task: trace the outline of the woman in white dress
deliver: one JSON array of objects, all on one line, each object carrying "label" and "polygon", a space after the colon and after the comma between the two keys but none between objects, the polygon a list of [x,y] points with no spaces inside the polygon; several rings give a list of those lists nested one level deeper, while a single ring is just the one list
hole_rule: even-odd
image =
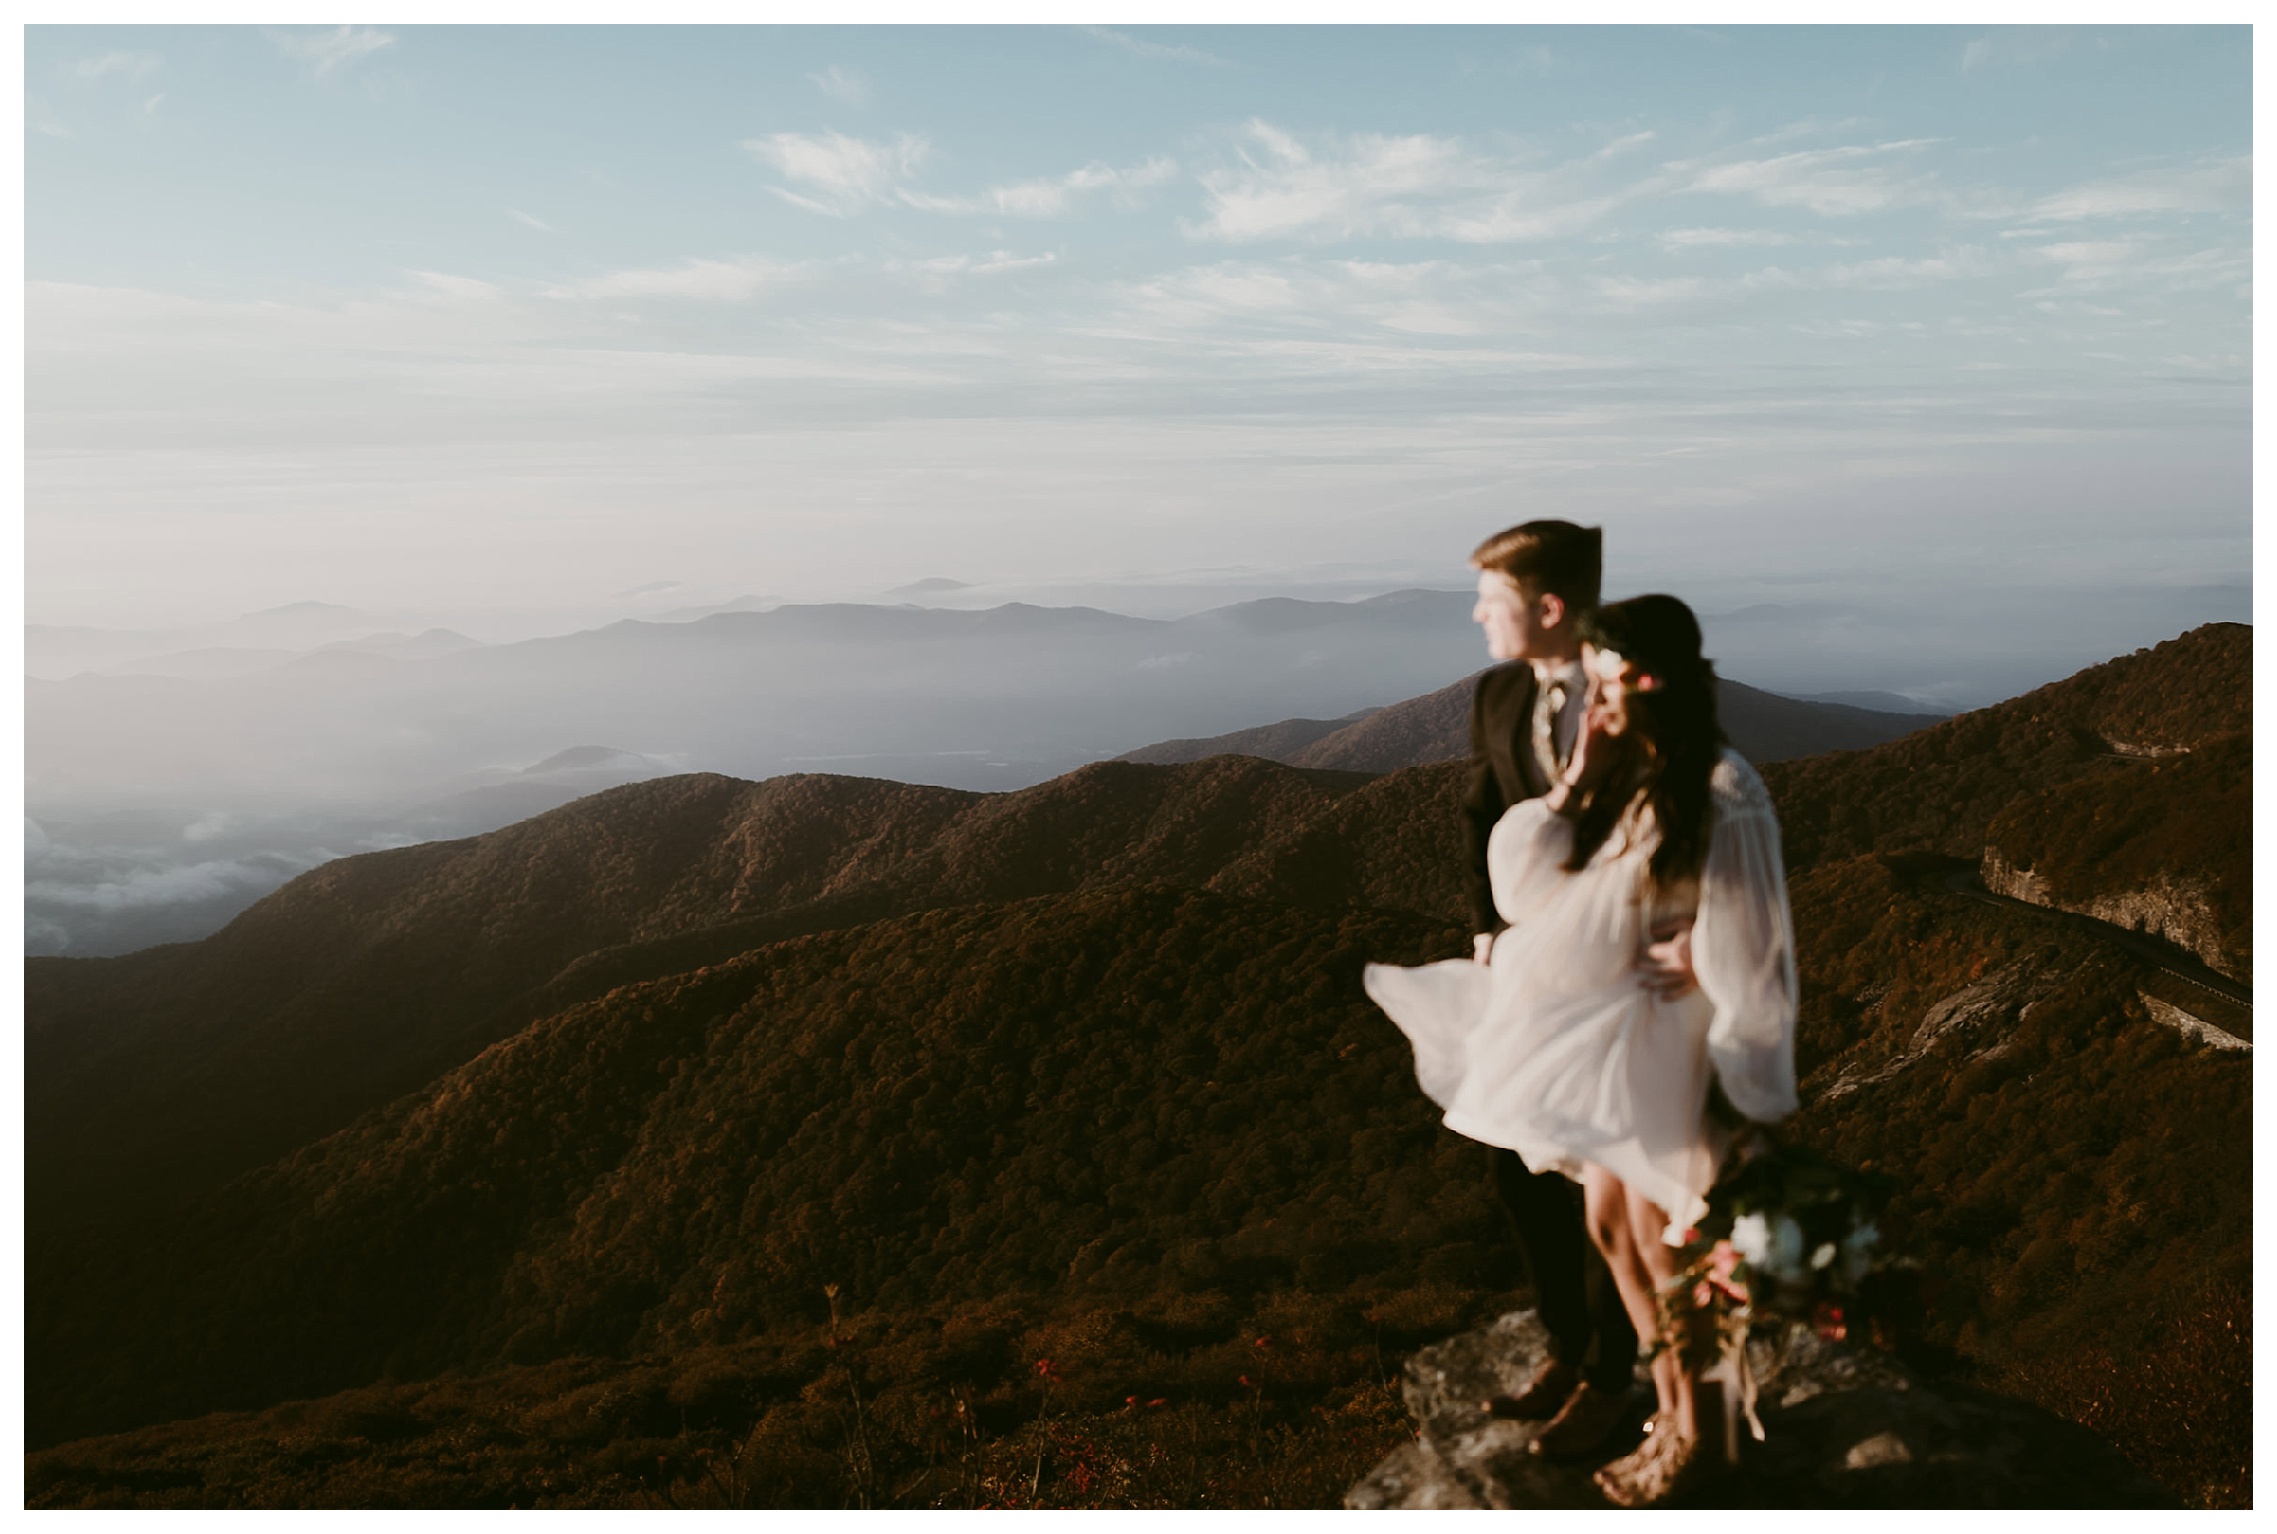
[{"label": "woman in white dress", "polygon": [[[1516,1151],[1533,1171],[1559,1169],[1582,1184],[1590,1234],[1604,1252],[1641,1340],[1659,1337],[1658,1291],[1675,1273],[1675,1248],[1700,1214],[1731,1135],[1709,1112],[1710,1079],[1745,1119],[1770,1123],[1796,1107],[1792,1049],[1798,990],[1777,820],[1759,777],[1725,745],[1716,717],[1715,680],[1690,609],[1672,596],[1645,596],[1603,607],[1583,622],[1590,705],[1566,775],[1546,796],[1511,806],[1489,839],[1488,870],[1497,909],[1508,923],[1485,965],[1461,959],[1415,968],[1369,965],[1366,990],[1414,1042],[1420,1083],[1458,1134]],[[1651,1504],[1714,1467],[1702,1445],[1722,1439],[1719,1405],[1665,1348],[1653,1358],[1658,1411],[1644,1447],[1598,1473],[1609,1498],[1627,1505]],[[1696,989],[1671,999],[1638,983],[1644,948],[1688,925]]]}]

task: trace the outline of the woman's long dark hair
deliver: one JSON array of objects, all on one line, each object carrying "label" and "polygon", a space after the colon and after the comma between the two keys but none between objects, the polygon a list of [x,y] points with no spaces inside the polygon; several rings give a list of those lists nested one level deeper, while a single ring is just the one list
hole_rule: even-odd
[{"label": "woman's long dark hair", "polygon": [[1716,681],[1712,664],[1702,656],[1701,628],[1688,606],[1672,596],[1653,593],[1602,606],[1581,616],[1577,630],[1584,643],[1617,653],[1657,685],[1650,690],[1631,690],[1626,698],[1628,725],[1607,773],[1576,814],[1569,871],[1585,867],[1632,804],[1643,797],[1652,812],[1660,837],[1649,864],[1653,880],[1663,886],[1698,874],[1704,862],[1710,831],[1709,779],[1725,740],[1718,718]]}]

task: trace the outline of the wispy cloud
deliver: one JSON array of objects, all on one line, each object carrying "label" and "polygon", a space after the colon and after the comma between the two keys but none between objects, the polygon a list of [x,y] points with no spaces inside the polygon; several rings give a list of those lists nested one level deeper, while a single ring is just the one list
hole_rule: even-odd
[{"label": "wispy cloud", "polygon": [[1996,63],[2026,63],[2053,56],[2066,50],[2073,40],[2069,29],[2059,26],[2038,25],[2011,29],[1971,39],[1962,50],[1960,61],[1963,73],[1971,73]]},{"label": "wispy cloud", "polygon": [[903,182],[931,156],[930,144],[922,136],[902,133],[889,140],[863,140],[832,131],[819,134],[780,133],[743,141],[741,147],[802,188],[802,192],[779,186],[768,189],[789,202],[815,211],[842,217],[895,197]]},{"label": "wispy cloud", "polygon": [[554,226],[522,210],[515,208],[507,208],[506,212],[512,219],[534,230],[550,233],[556,232]]},{"label": "wispy cloud", "polygon": [[798,273],[798,266],[755,259],[732,261],[693,259],[676,267],[624,270],[579,283],[553,286],[544,290],[546,296],[561,299],[658,298],[721,302],[742,302]]},{"label": "wispy cloud", "polygon": [[[1792,295],[1811,293],[1861,293],[1894,292],[1987,275],[2000,265],[1976,247],[1965,247],[1926,257],[1879,257],[1855,262],[1799,267],[1768,265],[1730,276],[1646,276],[1612,273],[1591,275],[1583,286],[1614,313],[1629,314],[1690,307],[1721,306],[1771,299],[1792,303]],[[1856,321],[1844,321],[1857,334]]]},{"label": "wispy cloud", "polygon": [[1132,334],[1204,337],[1215,351],[1253,351],[1262,345],[1265,355],[1382,360],[1391,351],[1415,363],[1417,338],[1460,342],[1501,331],[1538,312],[1545,297],[1532,262],[1469,268],[1447,261],[1395,262],[1287,258],[1270,262],[1232,261],[1185,268],[1119,288],[1116,308]]},{"label": "wispy cloud", "polygon": [[160,55],[149,52],[129,52],[115,51],[80,60],[73,66],[73,72],[79,79],[92,80],[117,75],[132,83],[162,66]]},{"label": "wispy cloud", "polygon": [[[1240,164],[1207,172],[1200,179],[1210,202],[1210,217],[1188,231],[1196,237],[1238,242],[1269,238],[1335,239],[1370,235],[1409,238],[1434,237],[1469,243],[1514,243],[1574,236],[1597,222],[1627,194],[1602,188],[1598,163],[1604,151],[1544,171],[1472,151],[1457,139],[1422,134],[1399,136],[1368,134],[1328,139],[1316,150],[1273,124],[1255,119],[1247,126]],[[1642,140],[1632,134],[1605,147],[1616,150]]]},{"label": "wispy cloud", "polygon": [[912,272],[926,275],[985,274],[1054,264],[1058,259],[1056,253],[1048,252],[1033,256],[1020,256],[1005,250],[995,250],[983,256],[955,255],[889,263],[887,270]]},{"label": "wispy cloud", "polygon": [[1082,29],[1099,40],[1138,57],[1204,65],[1214,67],[1230,67],[1230,61],[1214,54],[1184,45],[1159,43],[1104,26],[1088,26]]},{"label": "wispy cloud", "polygon": [[1116,168],[1098,160],[1059,177],[1040,178],[994,186],[975,197],[937,197],[903,191],[900,199],[914,206],[940,212],[989,214],[1031,218],[1050,218],[1064,215],[1087,193],[1108,192],[1119,206],[1132,207],[1142,201],[1138,194],[1174,178],[1179,168],[1174,160],[1157,156],[1135,167]]},{"label": "wispy cloud", "polygon": [[2241,155],[2185,167],[2168,167],[2086,183],[2046,197],[2032,207],[2029,215],[2037,219],[2066,221],[2172,213],[2246,212],[2251,206],[2251,160]]},{"label": "wispy cloud", "polygon": [[427,289],[453,299],[488,301],[502,297],[502,290],[494,284],[473,278],[425,270],[411,270],[407,274]]},{"label": "wispy cloud", "polygon": [[827,96],[844,104],[858,108],[867,106],[873,98],[873,88],[863,76],[834,64],[827,69],[809,74],[808,79]]},{"label": "wispy cloud", "polygon": [[1054,266],[1060,260],[1056,251],[1024,256],[1002,249],[975,256],[962,254],[907,260],[888,260],[881,265],[886,274],[901,279],[921,293],[931,296],[946,294],[961,279]]},{"label": "wispy cloud", "polygon": [[2142,239],[2062,241],[2029,248],[2026,254],[2035,261],[2058,269],[2054,285],[2023,290],[2020,297],[2041,298],[2124,289],[2139,295],[2161,290],[2169,292],[2236,285],[2242,292],[2250,277],[2250,253],[2242,248],[2175,250],[2171,243]]},{"label": "wispy cloud", "polygon": [[1979,249],[1968,247],[1929,257],[1884,257],[1830,266],[1816,274],[1813,285],[1831,288],[1857,290],[1896,290],[1985,275],[1994,269],[1994,263]]},{"label": "wispy cloud", "polygon": [[26,126],[32,131],[49,137],[70,138],[75,136],[70,128],[38,97],[26,96]]},{"label": "wispy cloud", "polygon": [[1663,246],[1672,251],[1706,248],[1722,248],[1783,246],[1797,243],[1797,236],[1774,230],[1697,227],[1665,230],[1656,237]]},{"label": "wispy cloud", "polygon": [[395,43],[395,35],[373,27],[343,25],[318,32],[273,31],[269,34],[282,51],[302,64],[310,74],[320,77],[331,74]]},{"label": "wispy cloud", "polygon": [[1914,139],[1867,145],[1849,145],[1704,166],[1695,170],[1687,190],[1742,195],[1768,206],[1801,208],[1824,217],[1844,217],[1876,212],[1899,205],[1932,202],[1939,197],[1934,175],[1913,167],[1913,157],[1935,141]]}]

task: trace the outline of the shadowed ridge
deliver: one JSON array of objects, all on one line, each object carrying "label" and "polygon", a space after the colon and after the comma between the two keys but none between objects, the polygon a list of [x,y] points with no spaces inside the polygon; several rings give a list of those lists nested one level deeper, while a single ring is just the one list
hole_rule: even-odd
[{"label": "shadowed ridge", "polygon": [[[1217,737],[1159,742],[1118,758],[1127,761],[1186,762],[1225,752],[1259,755],[1301,766],[1381,773],[1469,756],[1469,711],[1479,672],[1444,688],[1376,710],[1352,722],[1295,719]],[[1721,720],[1736,749],[1758,764],[1838,750],[1869,749],[1937,722],[1944,716],[1890,713],[1843,704],[1792,699],[1723,679],[1719,685]]]},{"label": "shadowed ridge", "polygon": [[1214,755],[1227,754],[1261,757],[1268,760],[1293,762],[1306,747],[1345,728],[1347,721],[1292,718],[1268,725],[1212,737],[1171,739],[1124,754],[1114,760],[1155,765],[1170,765],[1198,761]]},{"label": "shadowed ridge", "polygon": [[1774,764],[1764,774],[1778,802],[1790,866],[1856,855],[1929,850],[1974,860],[1982,853],[1990,820],[2021,794],[2070,780],[2123,754],[2120,748],[2183,751],[2218,736],[2251,729],[2251,627],[2220,622],[2094,667],[2016,698],[1952,718],[1877,749]]},{"label": "shadowed ridge", "polygon": [[1292,759],[1303,765],[1383,772],[1469,756],[1469,710],[1478,673],[1436,691],[1377,711],[1303,748]]},{"label": "shadowed ridge", "polygon": [[[1196,1188],[1221,1181],[1233,1192],[1199,1229],[1227,1237],[1259,1222],[1252,1205],[1284,1210],[1280,1224],[1369,1242],[1370,1260],[1396,1270],[1408,1259],[1350,1206],[1341,1158],[1401,1143],[1399,1182],[1421,1203],[1440,1179],[1428,1106],[1375,1090],[1399,1046],[1370,1032],[1364,1054],[1332,1045],[1367,1021],[1353,980],[1363,956],[1425,956],[1456,935],[1390,912],[1332,915],[1192,890],[1105,889],[928,913],[791,940],[707,967],[634,984],[544,1018],[440,1078],[218,1191],[168,1224],[133,1234],[131,1265],[84,1248],[78,1271],[39,1275],[35,1436],[47,1440],[142,1420],[320,1393],[371,1378],[631,1347],[677,1349],[741,1324],[800,1324],[825,1280],[877,1302],[1048,1289],[1093,1242],[1158,1253],[1148,1234]],[[1298,1229],[1260,1230],[1251,1264],[1281,1272],[1311,1247]],[[1199,1151],[1238,1126],[1263,1152],[1246,1165],[1214,1169]],[[1409,1222],[1467,1240],[1483,1206],[1470,1199]]]},{"label": "shadowed ridge", "polygon": [[714,959],[726,944],[761,942],[906,911],[1124,883],[1204,883],[1256,837],[1303,824],[1363,779],[1238,758],[1174,769],[1103,763],[1014,794],[990,794],[807,773],[752,783],[709,773],[657,779],[608,790],[485,836],[341,859],[293,880],[207,940],[114,960],[33,960],[28,970],[30,1111],[27,1132],[34,1220],[121,1216],[277,1155],[450,1068],[529,1021],[532,1006],[668,954]]},{"label": "shadowed ridge", "polygon": [[[663,930],[740,915],[749,889],[704,873],[731,827],[769,818],[802,828],[833,793],[869,810],[854,817],[870,828],[881,802],[938,822],[973,795],[858,779],[777,780],[775,787],[702,773],[617,787],[484,836],[340,859],[293,880],[207,940],[117,960],[31,961],[27,1004],[42,1016],[26,1070],[37,1086],[26,1106],[32,1216],[81,1218],[115,1198],[146,1205],[278,1154],[468,1058],[498,1036],[497,1008],[585,953]],[[784,835],[791,848],[766,870],[792,903],[831,879],[834,848]],[[108,1014],[81,1037],[68,1022]]]}]

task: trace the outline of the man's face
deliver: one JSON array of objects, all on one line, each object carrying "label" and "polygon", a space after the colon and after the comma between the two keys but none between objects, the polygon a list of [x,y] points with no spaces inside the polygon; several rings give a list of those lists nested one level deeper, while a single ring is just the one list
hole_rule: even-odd
[{"label": "man's face", "polygon": [[1483,628],[1490,656],[1499,661],[1515,660],[1556,659],[1559,653],[1560,625],[1565,615],[1562,599],[1548,593],[1530,600],[1516,581],[1499,571],[1481,571],[1477,582],[1478,598],[1471,617]]}]

